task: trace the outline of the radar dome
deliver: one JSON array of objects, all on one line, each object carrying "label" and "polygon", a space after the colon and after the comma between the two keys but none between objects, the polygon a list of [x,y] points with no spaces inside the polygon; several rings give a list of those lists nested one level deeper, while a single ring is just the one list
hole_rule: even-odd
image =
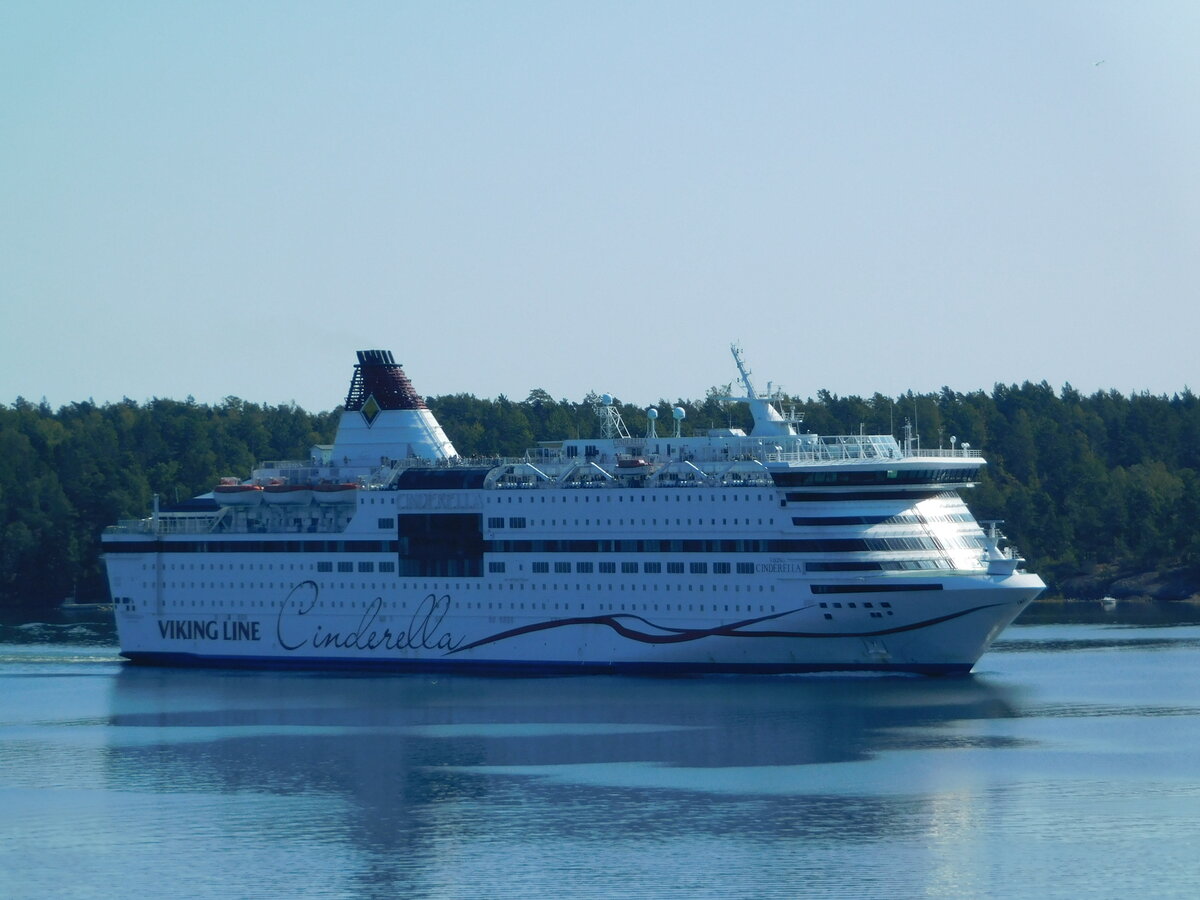
[{"label": "radar dome", "polygon": [[686,411],[681,407],[675,407],[672,411],[672,415],[674,419],[679,420],[683,420],[686,416]]},{"label": "radar dome", "polygon": [[646,414],[648,419],[655,420],[658,418],[658,413],[657,409],[653,408],[649,408]]}]

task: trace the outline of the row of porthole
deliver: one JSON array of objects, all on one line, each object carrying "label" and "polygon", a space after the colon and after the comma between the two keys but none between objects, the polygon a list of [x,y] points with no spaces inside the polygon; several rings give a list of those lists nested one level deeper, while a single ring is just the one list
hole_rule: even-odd
[{"label": "row of porthole", "polygon": [[[162,582],[160,586],[165,589],[235,590],[256,589],[291,589],[295,585],[284,582],[235,583],[199,582],[181,583],[183,582]],[[621,584],[615,589],[612,584],[604,585],[587,583],[586,585],[574,584],[574,591],[623,591],[637,592],[638,585]],[[386,590],[390,586],[373,583],[327,584],[322,582],[318,585],[323,588],[345,590]],[[571,590],[571,585],[529,585],[508,583],[507,587],[510,592],[520,589],[545,590]],[[760,593],[775,591],[775,585],[744,585],[747,593],[753,592],[755,586]],[[708,591],[714,593],[730,593],[730,585],[708,585]],[[659,592],[659,584],[641,584],[641,592]],[[466,584],[457,586],[456,590],[484,589],[480,584]],[[706,592],[706,585],[687,585],[687,591]],[[488,583],[486,589],[503,591],[506,586]],[[156,585],[152,582],[142,582],[143,589],[154,589]],[[662,585],[663,592],[671,592],[672,585]],[[683,590],[683,585],[675,585],[674,589],[677,593]],[[735,586],[733,593],[741,592],[741,586]]]},{"label": "row of porthole", "polygon": [[[627,524],[625,519],[614,520],[610,519],[598,520],[594,523],[596,527],[605,526],[634,527],[639,526],[639,520],[630,519]],[[516,528],[537,526],[546,527],[560,527],[559,519],[532,520],[525,526],[511,526]],[[593,527],[592,519],[572,520],[565,519],[561,521],[561,527]],[[675,518],[674,523],[676,527],[691,526],[703,527],[705,520],[699,519],[694,522],[692,518],[685,519]],[[750,526],[756,524],[749,519],[741,520],[734,518],[731,524],[728,519],[723,518],[720,526]],[[660,527],[656,517],[649,520],[642,518],[640,522],[640,526],[653,527]],[[775,526],[774,518],[757,518],[757,525]],[[671,519],[665,519],[662,526],[671,527]],[[490,531],[498,530],[502,526],[488,525]],[[711,518],[709,522],[710,526],[717,526],[716,518]]]},{"label": "row of porthole", "polygon": [[[656,495],[640,493],[635,497],[643,503],[649,500],[656,503],[660,499],[668,503],[673,499],[676,502],[681,502],[685,499],[689,502],[695,499],[703,503],[703,497],[698,494],[682,494],[673,492],[670,496],[660,497]],[[744,495],[741,501],[736,494],[731,497],[720,498],[722,502],[763,502],[767,499],[760,493],[755,501],[751,501],[749,495]],[[598,504],[602,500],[612,503],[613,498],[611,494],[600,496],[584,493],[582,496],[585,503],[589,503],[594,497]],[[488,505],[493,505],[505,502],[512,505],[514,498],[511,494],[503,497],[489,498]],[[563,496],[560,501],[566,504],[568,500],[578,503],[581,495],[574,495],[569,496]],[[544,504],[547,496],[541,496],[537,498],[530,497],[531,504],[537,499]],[[522,504],[525,498],[517,495],[516,500],[518,504]],[[718,502],[716,495],[710,495],[710,502],[714,503]],[[616,495],[618,503],[623,502],[625,495]],[[552,495],[549,502],[554,503],[558,498]],[[635,499],[634,495],[629,495],[632,504]]]},{"label": "row of porthole", "polygon": [[[661,611],[659,604],[627,604],[610,604],[598,604],[597,610],[603,612],[633,612],[720,613],[743,613],[742,605],[736,604],[732,608],[727,604],[723,605],[723,610],[714,605],[707,607],[700,605],[698,610],[690,604],[684,609],[682,604],[676,604],[674,609],[667,603]],[[526,611],[526,603],[489,603],[485,604],[487,611]],[[548,604],[529,603],[529,611],[559,611],[568,612],[571,607],[565,603],[555,603],[552,610]],[[347,607],[347,601],[317,601],[317,609],[343,609]],[[203,608],[212,604],[197,603],[193,600],[174,603],[164,603],[166,607]],[[380,607],[380,611],[407,611],[407,602],[391,603],[384,602]],[[452,608],[481,611],[486,609],[482,602],[464,604],[455,602]],[[350,610],[368,608],[371,603],[349,601]],[[759,605],[757,613],[774,613],[777,608]],[[277,607],[276,600],[261,604],[257,607],[273,609]],[[256,608],[255,604],[237,603],[238,608]],[[586,604],[579,604],[578,611],[588,612]],[[754,608],[746,604],[745,613],[750,614],[754,612]],[[224,603],[220,601],[215,605],[224,608]]]},{"label": "row of porthole", "polygon": [[[312,564],[306,563],[294,563],[286,564],[280,563],[279,567],[280,571],[291,570],[298,570],[302,571],[311,568]],[[169,563],[162,566],[163,570],[193,570],[197,569],[197,564]],[[255,564],[249,564],[239,563],[237,570],[232,562],[229,566],[229,571],[255,570]],[[222,571],[227,567],[222,563],[207,565],[199,563],[200,570],[210,569]],[[274,570],[274,564],[260,564],[256,567],[258,571],[269,570]],[[143,563],[142,570],[153,570],[158,568],[155,564]]]}]

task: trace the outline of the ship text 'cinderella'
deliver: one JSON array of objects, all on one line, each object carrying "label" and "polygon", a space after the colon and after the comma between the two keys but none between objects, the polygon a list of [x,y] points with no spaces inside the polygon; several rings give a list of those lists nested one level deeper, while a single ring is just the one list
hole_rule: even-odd
[{"label": "ship text 'cinderella'", "polygon": [[737,347],[732,348],[754,425],[749,434],[733,427],[682,437],[680,408],[662,436],[654,409],[645,436],[631,436],[609,396],[598,409],[601,437],[543,443],[519,459],[464,460],[388,350],[360,351],[333,446],[314,446],[308,460],[263,462],[248,481],[229,477],[189,504],[105,529],[103,544],[123,656],[137,662],[237,666],[363,667],[490,672],[784,673],[829,670],[968,672],[996,637],[1045,587],[990,526],[985,533],[957,493],[975,482],[985,461],[967,445],[924,451],[911,436],[814,436],[769,396],[756,392]]}]

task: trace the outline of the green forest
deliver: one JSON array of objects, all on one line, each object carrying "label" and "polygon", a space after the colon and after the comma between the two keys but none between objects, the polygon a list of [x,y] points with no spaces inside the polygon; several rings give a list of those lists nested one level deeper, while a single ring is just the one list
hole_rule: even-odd
[{"label": "green forest", "polygon": [[[906,420],[918,428],[924,448],[969,443],[989,460],[982,483],[964,496],[978,518],[1005,520],[1004,530],[1055,594],[1090,599],[1111,592],[1179,599],[1200,591],[1200,401],[1188,389],[1171,397],[1101,391],[1086,397],[1067,385],[1061,390],[1029,382],[977,392],[838,397],[825,391],[790,405],[804,413],[806,429],[819,433],[899,433]],[[98,536],[105,525],[148,514],[156,493],[166,506],[207,491],[223,476],[245,477],[258,460],[305,457],[311,444],[332,442],[339,411],[309,413],[293,405],[269,406],[229,398],[214,406],[188,399],[104,404],[83,401],[55,409],[20,399],[0,409],[0,608],[47,608],[73,595],[80,602],[107,600]],[[523,401],[460,394],[425,398],[462,455],[519,455],[539,441],[599,435],[594,394],[572,403],[536,388]],[[749,429],[746,407],[721,401],[729,386],[712,387],[703,401],[659,401],[663,427],[668,406],[685,407],[684,434],[730,424]],[[647,421],[644,407],[617,402],[632,434],[644,433]]]}]

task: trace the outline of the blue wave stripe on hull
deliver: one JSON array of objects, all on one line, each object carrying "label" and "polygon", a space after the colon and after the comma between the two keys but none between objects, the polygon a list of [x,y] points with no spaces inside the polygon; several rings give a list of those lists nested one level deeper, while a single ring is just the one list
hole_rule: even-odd
[{"label": "blue wave stripe on hull", "polygon": [[[562,627],[582,625],[600,625],[610,628],[622,637],[643,643],[664,644],[688,642],[710,637],[775,638],[817,639],[878,637],[917,630],[939,624],[977,612],[1007,604],[998,603],[981,605],[913,623],[866,631],[842,632],[802,632],[794,631],[742,630],[749,626],[793,614],[803,610],[792,610],[706,629],[683,629],[658,625],[640,616],[628,614],[582,617],[545,621],[519,627],[485,637],[448,652],[449,654],[458,653],[524,635]],[[652,634],[633,630],[621,620],[639,622],[665,633]]]}]

